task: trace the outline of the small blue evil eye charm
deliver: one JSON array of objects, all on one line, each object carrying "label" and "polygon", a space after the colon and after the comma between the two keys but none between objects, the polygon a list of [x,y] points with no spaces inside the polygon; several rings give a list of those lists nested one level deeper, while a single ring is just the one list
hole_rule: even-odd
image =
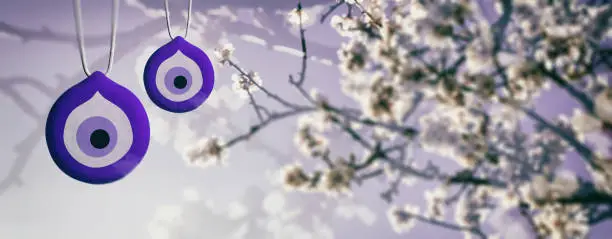
[{"label": "small blue evil eye charm", "polygon": [[212,63],[207,55],[202,50],[186,41],[183,37],[177,36],[171,41],[154,52],[147,62],[143,74],[145,90],[152,101],[159,107],[165,110],[176,113],[182,113],[191,111],[199,107],[208,97],[211,93],[214,85],[214,71]]},{"label": "small blue evil eye charm", "polygon": [[150,137],[150,126],[146,112],[142,104],[132,92],[108,78],[102,73],[97,71],[63,93],[53,105],[49,113],[46,124],[46,140],[49,151],[56,165],[67,175],[79,181],[91,184],[104,184],[116,181],[126,176],[139,164],[145,155],[149,145]]}]

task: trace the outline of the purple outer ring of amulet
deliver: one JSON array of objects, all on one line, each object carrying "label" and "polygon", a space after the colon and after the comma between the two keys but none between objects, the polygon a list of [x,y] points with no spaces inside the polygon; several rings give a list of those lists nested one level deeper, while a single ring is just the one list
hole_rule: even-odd
[{"label": "purple outer ring of amulet", "polygon": [[[143,105],[132,92],[106,77],[103,73],[96,71],[84,80],[64,92],[52,106],[46,121],[46,140],[49,152],[55,163],[65,174],[79,181],[91,184],[104,184],[113,182],[123,178],[133,170],[143,159],[148,149],[150,138],[150,127],[148,117]],[[64,143],[64,132],[68,117],[74,109],[91,99],[96,92],[122,110],[128,118],[133,134],[133,142],[127,153],[115,163],[101,168],[92,168],[79,163],[69,152]]]},{"label": "purple outer ring of amulet", "polygon": [[[176,113],[189,112],[199,107],[210,95],[214,86],[214,69],[212,63],[206,53],[197,47],[189,43],[182,37],[178,36],[171,41],[154,52],[148,60],[145,66],[143,77],[145,89],[149,97],[156,105],[165,110]],[[156,85],[156,74],[161,64],[166,60],[175,54],[179,50],[186,56],[194,61],[199,67],[203,81],[202,88],[191,98],[183,101],[177,102],[168,99],[161,94]]]}]

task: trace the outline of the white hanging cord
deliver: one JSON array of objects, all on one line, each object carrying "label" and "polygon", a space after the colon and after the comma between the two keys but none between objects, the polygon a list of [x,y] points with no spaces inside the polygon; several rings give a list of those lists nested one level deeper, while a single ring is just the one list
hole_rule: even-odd
[{"label": "white hanging cord", "polygon": [[[170,16],[169,5],[168,0],[164,0],[165,12],[166,21],[168,34],[171,39],[175,38],[172,33],[171,29]],[[184,38],[187,38],[188,33],[190,26],[191,19],[192,5],[192,0],[188,0],[187,20],[186,27],[185,31]]]},{"label": "white hanging cord", "polygon": [[[90,77],[91,73],[89,69],[88,69],[84,44],[84,39],[82,23],[81,2],[80,0],[74,0],[74,13],[76,25],[77,40],[78,42],[81,61],[82,67],[86,75]],[[119,5],[118,0],[113,0],[112,8],[112,12],[111,19],[112,17],[111,28],[111,34],[108,64],[104,74],[108,74],[111,71],[114,58],[115,45],[116,41],[117,30],[118,14]]]}]

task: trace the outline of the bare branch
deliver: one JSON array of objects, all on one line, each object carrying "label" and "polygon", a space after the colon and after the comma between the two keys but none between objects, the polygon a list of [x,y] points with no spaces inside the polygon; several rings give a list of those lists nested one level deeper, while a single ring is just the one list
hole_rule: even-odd
[{"label": "bare branch", "polygon": [[308,58],[306,43],[305,35],[305,31],[303,27],[302,16],[302,11],[301,2],[299,2],[297,8],[299,20],[299,29],[300,39],[302,54],[302,63],[301,70],[299,74],[299,78],[297,82],[295,84],[300,87],[303,83],[306,77],[307,62]]},{"label": "bare branch", "polygon": [[274,122],[292,116],[294,116],[315,110],[314,108],[297,108],[281,113],[273,113],[266,119],[260,123],[255,125],[251,126],[248,132],[235,137],[230,140],[222,146],[225,148],[230,147],[242,141],[248,140],[260,130],[265,127]]},{"label": "bare branch", "polygon": [[341,0],[330,6],[329,7],[327,11],[320,17],[320,23],[324,23],[327,18],[339,7],[344,4],[345,4],[344,0]]},{"label": "bare branch", "polygon": [[283,99],[279,96],[275,94],[272,93],[265,88],[260,85],[252,79],[252,77],[248,74],[234,62],[228,59],[228,63],[241,74],[242,77],[244,77],[248,78],[250,82],[263,92],[269,97],[286,107],[294,109],[300,108],[302,107],[292,103],[291,103]]}]

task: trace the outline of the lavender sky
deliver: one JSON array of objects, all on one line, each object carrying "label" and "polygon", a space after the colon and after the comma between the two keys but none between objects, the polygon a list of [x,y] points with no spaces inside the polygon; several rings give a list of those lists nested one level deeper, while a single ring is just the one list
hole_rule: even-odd
[{"label": "lavender sky", "polygon": [[[310,238],[314,239],[335,238],[461,238],[461,234],[429,226],[419,226],[407,235],[395,235],[384,215],[389,205],[378,197],[388,184],[382,181],[370,182],[356,189],[352,198],[337,201],[314,195],[284,194],[278,184],[276,172],[285,164],[304,159],[295,151],[292,140],[296,120],[288,120],[265,130],[251,141],[233,148],[227,166],[202,169],[188,166],[181,158],[183,148],[200,137],[214,134],[227,137],[244,132],[257,119],[246,101],[230,90],[232,69],[216,66],[217,80],[213,94],[202,107],[193,112],[179,115],[167,113],[155,107],[147,97],[141,82],[142,70],[149,55],[168,40],[162,13],[162,0],[121,0],[117,57],[110,77],[134,92],[145,106],[151,122],[152,138],[147,155],[141,164],[125,179],[109,185],[95,186],[80,183],[61,173],[52,161],[45,145],[43,127],[50,106],[62,92],[84,78],[75,41],[71,1],[26,0],[16,1],[1,0],[0,8],[0,133],[0,239],[15,239],[51,238],[56,239],[159,238],[180,239],[203,238],[227,238],[226,230],[247,234],[242,238]],[[194,29],[188,40],[211,54],[220,41],[228,40],[236,46],[236,57],[242,66],[259,72],[266,87],[290,99],[300,99],[287,83],[287,76],[298,72],[300,59],[294,55],[300,41],[283,21],[284,16],[296,3],[285,0],[256,1],[250,0],[195,0]],[[318,87],[334,101],[349,102],[339,89],[339,74],[335,65],[335,51],[342,39],[326,24],[310,21],[307,33],[312,57],[309,67],[307,87]],[[92,69],[101,69],[106,61],[107,39],[110,26],[110,1],[83,1],[84,30],[90,41],[86,42],[88,57]],[[571,112],[574,103],[561,93],[549,92],[536,106],[548,116]],[[524,233],[523,225],[512,217],[501,213],[492,213],[490,228],[511,234],[513,239],[530,238]],[[403,190],[395,202],[423,204],[422,191],[430,184],[418,184]],[[171,1],[173,22],[177,30],[183,23],[182,13],[187,1]],[[328,0],[304,0],[304,4],[312,18],[327,8]],[[238,217],[246,214],[248,218],[254,218],[249,225]],[[275,237],[261,236],[262,230],[272,231]],[[15,37],[14,30],[26,33],[26,38]],[[600,232],[592,238],[604,238]],[[581,170],[570,162],[568,167]],[[564,107],[551,107],[552,102]],[[308,234],[312,237],[296,237]]]}]

